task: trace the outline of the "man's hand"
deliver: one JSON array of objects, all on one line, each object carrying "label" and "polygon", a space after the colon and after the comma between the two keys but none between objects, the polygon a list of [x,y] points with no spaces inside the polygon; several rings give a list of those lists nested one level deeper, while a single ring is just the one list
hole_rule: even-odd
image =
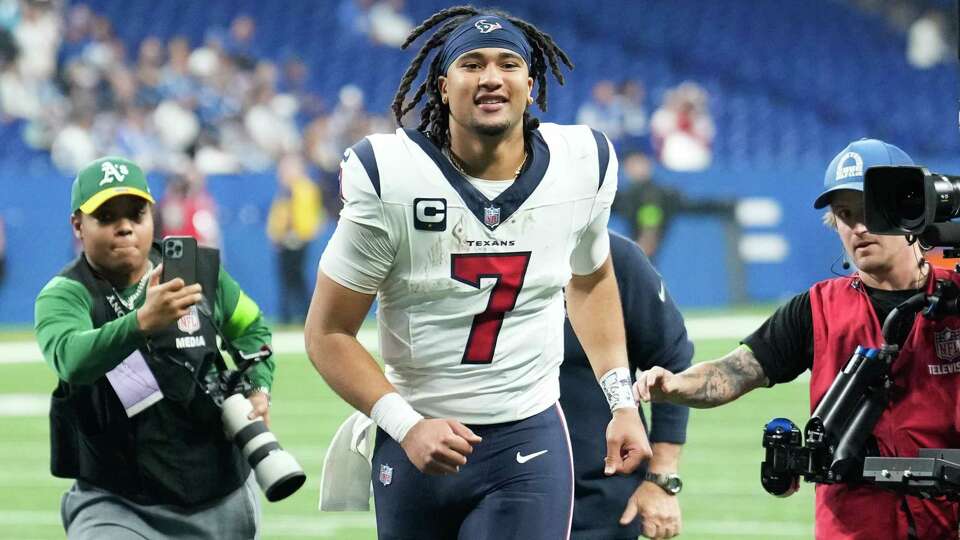
[{"label": "man's hand", "polygon": [[639,373],[633,387],[634,393],[634,397],[639,401],[648,402],[652,401],[656,402],[671,401],[671,397],[677,392],[676,376],[671,372],[659,366],[655,366],[650,369]]},{"label": "man's hand", "polygon": [[481,441],[481,438],[460,422],[450,419],[423,419],[413,426],[404,437],[401,446],[412,463],[423,473],[434,475],[456,474],[459,468],[467,463],[467,458],[473,451],[473,446]]},{"label": "man's hand", "polygon": [[141,331],[148,334],[166,327],[188,313],[191,306],[197,303],[202,299],[200,283],[186,286],[182,279],[176,278],[164,283],[159,282],[162,269],[162,263],[151,273],[144,303],[136,312],[138,326]]},{"label": "man's hand", "polygon": [[762,366],[747,346],[741,345],[720,359],[699,363],[678,373],[674,374],[661,367],[654,367],[638,374],[637,381],[633,386],[635,398],[639,401],[665,402],[699,408],[710,408],[728,403],[751,391],[756,388],[770,384]]},{"label": "man's hand", "polygon": [[270,426],[269,409],[269,394],[261,391],[253,391],[248,397],[253,407],[253,411],[248,415],[248,419],[252,420],[258,417],[262,418],[268,430]]},{"label": "man's hand", "polygon": [[608,476],[618,473],[623,474],[631,474],[644,461],[652,457],[652,451],[646,434],[641,422],[638,409],[634,408],[622,408],[614,411],[613,416],[606,430],[607,454],[605,458],[604,473]]},{"label": "man's hand", "polygon": [[640,516],[643,526],[642,536],[653,539],[662,539],[671,538],[680,534],[681,528],[681,512],[679,502],[676,496],[669,495],[661,488],[653,483],[644,481],[640,484],[628,501],[620,520],[621,525],[627,525]]}]

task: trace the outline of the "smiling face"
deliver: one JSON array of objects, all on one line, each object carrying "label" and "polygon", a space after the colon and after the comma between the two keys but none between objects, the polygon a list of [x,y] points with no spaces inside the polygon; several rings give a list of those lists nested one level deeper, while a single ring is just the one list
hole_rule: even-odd
[{"label": "smiling face", "polygon": [[116,285],[125,286],[134,283],[146,268],[154,230],[151,204],[142,198],[135,196],[124,195],[114,197],[105,202],[90,214],[79,212],[70,217],[75,236],[81,240],[86,258],[93,267]]},{"label": "smiling face", "polygon": [[508,49],[496,48],[481,48],[464,53],[452,63],[445,76],[439,78],[439,88],[443,101],[449,104],[451,135],[460,128],[472,134],[488,137],[508,136],[514,129],[522,129],[522,118],[530,99],[533,83],[528,67],[521,57]]},{"label": "smiling face", "polygon": [[883,277],[905,267],[917,268],[917,256],[904,237],[899,236],[876,235],[867,231],[864,221],[864,205],[862,192],[854,190],[838,190],[832,196],[830,202],[831,210],[836,218],[836,228],[846,252],[858,269],[871,275]]}]

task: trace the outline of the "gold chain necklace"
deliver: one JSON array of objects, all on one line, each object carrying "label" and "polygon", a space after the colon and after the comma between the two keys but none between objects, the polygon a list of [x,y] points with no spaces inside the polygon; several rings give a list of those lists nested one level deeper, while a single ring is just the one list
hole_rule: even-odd
[{"label": "gold chain necklace", "polygon": [[[467,173],[466,172],[459,157],[454,154],[452,150],[448,149],[448,158],[452,165],[464,176],[472,176]],[[519,176],[521,171],[525,164],[528,156],[526,149],[524,149],[523,159],[517,168],[514,174],[514,181]]]}]

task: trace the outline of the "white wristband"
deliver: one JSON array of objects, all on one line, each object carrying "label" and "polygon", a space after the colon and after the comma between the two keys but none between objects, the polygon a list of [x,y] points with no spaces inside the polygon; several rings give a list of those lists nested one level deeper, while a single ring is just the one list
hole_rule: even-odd
[{"label": "white wristband", "polygon": [[636,409],[638,405],[634,398],[632,390],[632,385],[629,373],[629,369],[625,367],[618,367],[610,370],[600,378],[600,385],[608,402],[611,412],[618,409],[630,407]]},{"label": "white wristband", "polygon": [[395,391],[384,395],[373,406],[371,412],[371,419],[397,442],[401,442],[409,430],[424,417],[418,413]]}]

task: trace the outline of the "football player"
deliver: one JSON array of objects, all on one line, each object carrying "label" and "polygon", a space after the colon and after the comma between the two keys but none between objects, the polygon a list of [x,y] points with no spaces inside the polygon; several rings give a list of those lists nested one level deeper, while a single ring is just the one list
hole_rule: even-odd
[{"label": "football player", "polygon": [[[573,65],[550,37],[532,25],[507,14],[461,6],[440,11],[413,30],[404,47],[435,26],[440,28],[427,40],[402,79],[393,107],[398,122],[426,96],[419,127],[365,138],[347,151],[341,166],[342,213],[336,231],[323,255],[305,330],[308,355],[324,379],[340,396],[379,425],[371,466],[379,538],[567,538],[570,528],[573,480],[569,437],[559,402],[558,368],[563,358],[564,304],[613,412],[606,434],[605,474],[629,473],[651,454],[630,387],[622,313],[610,257],[606,225],[617,182],[617,161],[607,137],[586,127],[540,124],[526,110],[535,101],[546,109],[546,70],[563,82],[559,64]],[[375,297],[385,374],[355,337]],[[405,98],[427,57],[435,51],[425,78],[409,102]]]}]

